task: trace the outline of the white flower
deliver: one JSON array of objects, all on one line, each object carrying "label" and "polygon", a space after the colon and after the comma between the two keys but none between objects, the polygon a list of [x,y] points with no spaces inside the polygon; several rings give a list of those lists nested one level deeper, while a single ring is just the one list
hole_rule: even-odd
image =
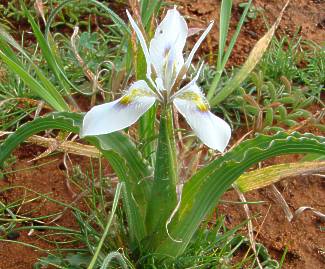
[{"label": "white flower", "polygon": [[173,103],[178,111],[182,114],[201,141],[209,147],[223,152],[229,141],[231,134],[231,130],[228,124],[223,120],[219,118],[209,111],[209,104],[202,92],[196,83],[200,73],[201,67],[195,77],[186,85],[177,91],[182,80],[185,76],[195,53],[202,42],[212,27],[213,23],[212,21],[194,46],[186,60],[184,60],[183,51],[188,33],[188,28],[184,18],[179,13],[176,8],[168,10],[166,16],[157,28],[148,48],[144,38],[139,28],[127,10],[127,14],[131,24],[137,35],[144,53],[147,64],[147,77],[150,87],[145,80],[137,81],[130,86],[123,96],[115,101],[93,107],[84,117],[81,136],[87,136],[105,134],[121,130],[133,124],[157,101],[164,104],[169,104]]}]

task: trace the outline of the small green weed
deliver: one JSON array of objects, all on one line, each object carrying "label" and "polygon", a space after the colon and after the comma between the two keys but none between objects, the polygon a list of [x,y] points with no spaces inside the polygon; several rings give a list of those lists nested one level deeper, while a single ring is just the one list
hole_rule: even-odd
[{"label": "small green weed", "polygon": [[[260,7],[256,7],[255,5],[251,4],[248,11],[246,21],[251,20],[255,20],[263,11],[264,13],[264,9]],[[249,3],[247,2],[242,2],[244,3],[239,3],[238,5],[241,9],[245,9]]]}]

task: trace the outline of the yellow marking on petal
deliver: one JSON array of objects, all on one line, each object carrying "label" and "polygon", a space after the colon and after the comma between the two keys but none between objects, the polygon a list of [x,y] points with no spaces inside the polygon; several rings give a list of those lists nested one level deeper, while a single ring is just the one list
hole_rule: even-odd
[{"label": "yellow marking on petal", "polygon": [[196,104],[198,108],[201,112],[205,112],[209,110],[209,109],[208,105],[202,102],[203,103],[196,103]]},{"label": "yellow marking on petal", "polygon": [[132,100],[131,99],[129,95],[124,95],[126,96],[123,96],[119,102],[119,103],[123,105],[127,105],[131,103]]},{"label": "yellow marking on petal", "polygon": [[205,112],[209,110],[209,106],[207,102],[200,94],[193,92],[184,92],[178,97],[189,101],[192,101],[197,107],[201,112]]},{"label": "yellow marking on petal", "polygon": [[134,88],[130,90],[128,94],[123,96],[119,102],[119,103],[123,105],[127,105],[131,103],[138,97],[153,96],[150,94],[151,93],[142,89]]}]

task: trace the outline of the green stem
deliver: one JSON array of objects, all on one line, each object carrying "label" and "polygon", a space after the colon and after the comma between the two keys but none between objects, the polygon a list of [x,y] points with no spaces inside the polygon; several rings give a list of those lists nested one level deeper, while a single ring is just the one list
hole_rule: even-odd
[{"label": "green stem", "polygon": [[[176,155],[176,145],[174,136],[172,111],[170,107],[164,108],[161,113],[159,135],[158,146],[156,156],[155,172],[151,195],[148,205],[146,221],[147,229],[149,236],[158,238],[167,233],[165,226],[168,219],[171,215],[177,204],[176,185],[178,181],[178,175]],[[152,248],[152,244],[157,244],[156,240],[150,240],[150,248]]]}]

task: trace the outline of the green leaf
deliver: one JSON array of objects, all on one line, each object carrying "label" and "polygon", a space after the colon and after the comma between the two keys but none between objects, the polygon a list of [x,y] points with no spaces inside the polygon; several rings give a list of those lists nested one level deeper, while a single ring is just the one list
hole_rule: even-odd
[{"label": "green leaf", "polygon": [[[20,0],[20,3],[25,13],[32,28],[34,34],[41,49],[42,53],[42,55],[45,59],[49,68],[53,73],[63,89],[64,89],[67,95],[67,97],[74,106],[78,109],[78,106],[74,100],[69,93],[68,88],[68,84],[74,88],[76,88],[74,86],[69,80],[63,70],[59,65],[56,59],[53,47],[51,47],[44,36],[39,27],[26,7],[24,3],[24,1]],[[52,42],[54,41],[51,38]]]},{"label": "green leaf", "polygon": [[308,154],[304,156],[301,161],[325,161],[325,155],[317,154]]},{"label": "green leaf", "polygon": [[91,259],[92,258],[88,255],[83,253],[76,253],[74,254],[70,253],[63,259],[71,265],[76,267],[79,268],[83,266],[84,266],[88,265]]},{"label": "green leaf", "polygon": [[[141,142],[145,143],[141,150],[144,156],[149,160],[151,165],[153,165],[155,160],[154,161],[154,156],[153,152],[154,152],[156,148],[156,144],[154,139],[157,135],[156,134],[155,121],[156,119],[157,105],[154,105],[141,117],[138,123],[138,130],[139,138]],[[133,55],[137,64],[136,69],[136,80],[146,80],[146,69],[147,63],[143,53],[142,49],[138,49],[136,55]]]},{"label": "green leaf", "polygon": [[305,162],[289,163],[274,165],[266,167],[245,173],[238,178],[234,184],[238,187],[241,192],[246,192],[262,188],[275,183],[285,178],[305,174],[315,173],[325,169],[325,162],[315,162]]},{"label": "green leaf", "polygon": [[220,17],[219,36],[219,46],[218,63],[218,67],[217,69],[219,70],[221,66],[227,38],[230,21],[231,18],[232,0],[224,0],[221,2]]},{"label": "green leaf", "polygon": [[48,66],[54,74],[57,79],[61,82],[61,77],[59,69],[58,71],[58,66],[50,48],[47,43],[47,42],[42,33],[39,27],[33,18],[22,0],[20,0],[20,3],[25,13],[32,28],[33,32],[40,47],[42,52],[42,55],[45,59],[48,65]]},{"label": "green leaf", "polygon": [[145,238],[147,234],[144,222],[146,214],[146,208],[150,195],[150,179],[152,176],[150,170],[135,147],[126,136],[124,136],[117,132],[115,133],[87,138],[91,143],[101,150],[103,156],[107,159],[120,180],[121,181],[125,182],[125,190],[123,190],[123,201],[127,215],[131,240],[132,247],[140,247],[140,242]]},{"label": "green leaf", "polygon": [[40,132],[50,129],[57,129],[64,130],[69,132],[78,133],[82,118],[80,114],[65,112],[57,112],[59,113],[54,113],[47,116],[38,118],[32,121],[26,123],[21,126],[12,134],[10,134],[0,146],[0,165],[4,162],[6,158],[8,158],[12,151],[22,143],[29,137]]},{"label": "green leaf", "polygon": [[181,204],[177,215],[173,220],[169,228],[172,238],[182,241],[178,243],[167,237],[160,239],[161,244],[157,247],[156,252],[166,255],[175,256],[180,255],[184,250],[203,219],[213,210],[222,194],[226,191],[237,178],[253,165],[259,162],[278,155],[302,153],[312,153],[325,154],[325,138],[307,134],[293,133],[289,134],[280,132],[273,136],[259,135],[255,138],[241,143],[232,150],[202,169],[189,180],[184,186]]},{"label": "green leaf", "polygon": [[156,137],[155,121],[156,119],[157,106],[155,105],[154,105],[141,117],[138,123],[138,130],[139,138],[144,144],[142,147],[141,151],[144,156],[148,159],[151,165],[153,165],[155,160],[154,161],[154,156]]},{"label": "green leaf", "polygon": [[144,27],[145,27],[149,24],[150,20],[155,13],[155,11],[159,10],[160,6],[161,6],[162,2],[161,0],[142,0],[141,2],[140,0],[141,8],[141,14]]},{"label": "green leaf", "polygon": [[156,155],[154,178],[150,200],[148,202],[148,207],[146,221],[147,228],[149,236],[154,236],[155,239],[151,238],[149,243],[151,248],[159,242],[159,238],[167,232],[165,227],[168,219],[171,215],[177,204],[176,185],[178,182],[178,175],[176,155],[176,148],[173,130],[173,118],[171,109],[164,109],[161,113],[160,122],[160,126],[158,144]]},{"label": "green leaf", "polygon": [[5,33],[5,30],[0,27],[0,50],[12,60],[18,64],[20,63],[20,62],[15,52],[14,52],[3,38],[3,34]]},{"label": "green leaf", "polygon": [[113,259],[115,259],[120,265],[122,269],[127,269],[130,267],[127,264],[125,259],[122,254],[116,251],[111,251],[113,252],[108,253],[102,263],[100,269],[107,269],[112,268],[111,266],[109,267],[110,264]]}]

